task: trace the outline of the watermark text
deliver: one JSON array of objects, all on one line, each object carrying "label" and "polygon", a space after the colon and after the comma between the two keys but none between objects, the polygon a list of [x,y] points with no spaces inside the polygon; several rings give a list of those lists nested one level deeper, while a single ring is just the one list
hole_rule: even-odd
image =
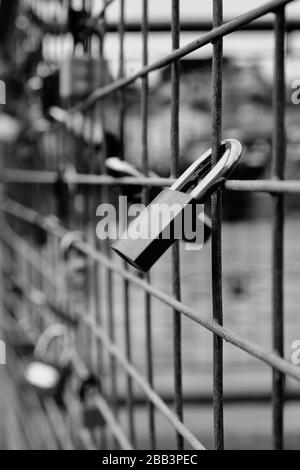
[{"label": "watermark text", "polygon": [[179,203],[153,203],[148,206],[141,204],[128,204],[127,196],[120,196],[119,201],[118,208],[111,204],[101,204],[97,209],[96,216],[100,218],[96,228],[96,233],[99,240],[130,240],[134,241],[141,240],[152,240],[156,239],[167,240],[182,240],[186,242],[186,249],[190,251],[200,250],[203,246],[204,242],[204,206],[201,204],[191,204],[183,205]]},{"label": "watermark text", "polygon": [[296,80],[292,82],[292,89],[295,91],[292,93],[292,97],[291,99],[293,104],[295,105],[299,105],[300,103],[300,80]]}]

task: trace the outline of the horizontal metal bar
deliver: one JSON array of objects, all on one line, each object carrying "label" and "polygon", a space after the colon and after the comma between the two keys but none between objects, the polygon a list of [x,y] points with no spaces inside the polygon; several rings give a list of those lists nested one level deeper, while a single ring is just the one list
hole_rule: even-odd
[{"label": "horizontal metal bar", "polygon": [[[269,404],[271,400],[271,392],[260,390],[253,392],[246,393],[243,391],[237,390],[224,393],[224,403],[238,406],[242,404]],[[203,393],[196,391],[193,393],[185,391],[184,398],[184,405],[188,407],[203,405],[211,405],[212,400],[210,393]],[[292,391],[285,394],[285,401],[291,403],[300,402],[300,393],[296,391]],[[160,396],[166,405],[172,406],[174,402],[174,398],[172,393],[160,393]],[[134,399],[134,403],[135,407],[145,407],[145,398],[141,395],[135,394]],[[125,394],[124,396],[119,396],[118,403],[119,406],[127,406],[127,398]]]},{"label": "horizontal metal bar", "polygon": [[[130,186],[153,187],[163,188],[173,185],[176,179],[172,178],[148,177],[136,177],[116,178],[105,175],[81,174],[74,176],[65,176],[65,182],[69,184],[82,185],[117,186]],[[300,194],[300,180],[288,180],[284,181],[278,180],[230,180],[225,183],[224,187],[227,191],[240,192],[255,192],[275,194]],[[54,184],[57,180],[57,173],[53,172],[46,172],[23,170],[5,170],[2,175],[2,183],[25,184]]]},{"label": "horizontal metal bar", "polygon": [[[200,314],[193,309],[175,300],[155,287],[140,279],[130,272],[126,271],[88,244],[83,242],[78,242],[73,245],[81,252],[123,278],[127,280],[167,305],[172,309],[176,310],[191,320],[200,325],[209,331],[219,336],[229,343],[270,366],[275,369],[299,381],[300,381],[300,369],[281,358],[273,352],[269,352],[264,348],[219,325],[213,321],[209,321],[206,317]],[[43,229],[51,233],[58,238],[62,238],[69,232],[62,227],[46,217],[41,216],[31,209],[14,202],[8,200],[0,205],[0,210],[4,212],[31,223],[39,224]]]},{"label": "horizontal metal bar", "polygon": [[225,189],[230,191],[247,192],[255,192],[275,194],[300,194],[300,180],[289,180],[285,181],[267,180],[243,181],[233,180],[225,182]]},{"label": "horizontal metal bar", "polygon": [[[180,25],[181,29],[181,32],[189,32],[210,31],[212,28],[212,22],[208,20],[197,21],[193,20],[191,21],[182,21]],[[65,25],[60,25],[56,23],[46,23],[33,14],[31,17],[32,21],[44,31],[54,34],[62,34],[67,32],[67,29]],[[265,21],[260,20],[245,26],[242,29],[249,32],[268,31],[274,31],[274,24],[272,21],[264,20]],[[149,22],[149,32],[156,33],[164,33],[162,32],[170,33],[170,22],[165,21]],[[141,33],[141,25],[139,22],[127,21],[125,27],[125,33]],[[87,33],[88,30],[101,32],[102,24],[99,25],[97,18],[92,18],[86,24]],[[119,24],[114,22],[105,23],[105,33],[119,33]],[[286,26],[287,32],[292,32],[300,29],[300,21],[290,19]]]},{"label": "horizontal metal bar", "polygon": [[[183,21],[180,26],[181,28],[181,32],[189,32],[210,31],[212,28],[212,23],[209,21]],[[248,32],[269,31],[274,31],[274,26],[273,22],[269,21],[264,21],[260,20],[246,25],[240,30]],[[149,29],[150,32],[170,32],[170,24],[167,22],[161,22],[151,23],[150,22]],[[289,20],[287,23],[287,32],[291,32],[295,31],[300,30],[300,21],[296,20]],[[137,23],[129,22],[126,26],[126,32],[132,33],[136,33],[140,32],[140,25]],[[111,24],[107,24],[107,31],[112,33],[116,32],[117,25]]]},{"label": "horizontal metal bar", "polygon": [[[212,29],[212,25],[211,21],[184,21],[180,23],[181,32],[190,32],[209,31]],[[271,21],[263,21],[259,20],[245,26],[240,30],[247,32],[255,32],[274,31],[274,23]],[[154,23],[153,22],[149,24],[149,32],[156,33],[170,33],[170,23],[168,22],[159,21]],[[128,33],[140,33],[141,29],[140,23],[136,22],[127,22],[126,24],[125,31]],[[291,32],[295,31],[300,30],[300,20],[289,20],[287,23],[287,32]],[[108,23],[106,26],[106,33],[116,33],[118,29],[118,25],[114,23]]]}]

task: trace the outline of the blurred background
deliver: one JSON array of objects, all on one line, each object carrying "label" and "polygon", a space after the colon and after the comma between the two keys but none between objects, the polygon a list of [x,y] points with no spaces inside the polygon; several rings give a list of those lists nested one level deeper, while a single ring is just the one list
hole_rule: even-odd
[{"label": "blurred background", "polygon": [[[1,186],[2,195],[61,222],[70,231],[79,231],[101,251],[110,251],[95,240],[96,208],[101,202],[115,202],[120,194],[128,195],[132,203],[140,200],[140,188],[90,186],[75,183],[77,175],[106,175],[105,158],[116,157],[124,159],[138,171],[143,171],[142,153],[141,80],[136,81],[121,93],[112,93],[90,112],[76,111],[68,122],[65,111],[87,97],[95,89],[137,72],[143,65],[143,46],[141,30],[142,0],[125,1],[125,42],[120,42],[120,1],[114,0],[103,15],[104,2],[0,0],[0,78],[6,84],[6,105],[0,107],[0,159],[2,171],[11,182]],[[97,267],[69,246],[62,248],[55,239],[28,222],[18,220],[11,214],[2,218],[3,229],[1,262],[3,271],[1,333],[8,346],[7,366],[0,367],[0,420],[3,424],[0,439],[0,448],[64,448],[93,447],[105,449],[115,445],[109,428],[101,423],[88,439],[81,412],[87,404],[78,391],[90,376],[92,393],[100,392],[110,404],[112,375],[117,398],[118,418],[127,435],[134,422],[137,448],[149,448],[148,406],[144,396],[135,384],[129,384],[130,400],[128,405],[128,382],[120,367],[111,364],[107,355],[81,320],[81,316],[101,314],[103,328],[111,333],[115,342],[144,377],[149,363],[144,293],[113,275],[108,277],[104,266]],[[226,192],[224,196],[223,251],[224,323],[225,327],[271,350],[272,198],[268,194]],[[274,44],[273,15],[267,15],[244,30],[232,34],[224,40],[224,138],[239,139],[244,147],[243,159],[231,179],[262,180],[270,178],[273,128]],[[271,401],[272,371],[232,346],[224,344],[225,446],[231,449],[258,449],[271,447]],[[180,65],[180,172],[184,171],[199,155],[211,147],[211,44],[183,58]],[[186,426],[209,448],[213,447],[212,368],[212,335],[183,317],[182,326],[183,393]],[[75,338],[75,350],[84,371],[75,378],[68,375],[66,390],[57,397],[46,400],[24,385],[24,377],[41,333],[58,319]],[[171,70],[167,67],[149,76],[148,141],[149,169],[160,177],[170,178]],[[300,3],[296,1],[287,7],[288,28],[286,58],[287,161],[286,178],[296,180],[300,177],[300,107],[292,103],[293,82],[300,79]],[[286,359],[291,360],[293,341],[300,339],[299,303],[300,257],[298,240],[300,208],[299,197],[287,196],[286,201],[287,219],[286,234],[285,331]],[[153,298],[151,319],[153,358],[153,380],[156,392],[172,407],[174,395],[171,309]],[[211,318],[212,301],[211,282],[211,247],[209,241],[200,252],[181,251],[182,301],[206,317]],[[170,30],[171,1],[149,0],[149,63],[168,55],[172,48]],[[212,1],[185,0],[180,2],[181,20],[180,44],[184,45],[211,29]],[[286,379],[286,448],[299,449],[300,389],[296,382]],[[171,257],[168,252],[151,271],[152,284],[172,296]],[[260,0],[244,1],[224,0],[224,17],[226,21],[266,3]],[[158,412],[155,416],[158,448],[175,448],[175,433]],[[55,345],[50,363],[61,361],[62,346]],[[45,184],[31,182],[28,171],[36,171]],[[25,298],[25,285],[34,299]],[[89,19],[89,32],[81,25]],[[68,129],[58,127],[63,121]],[[112,260],[121,267],[121,260]]]}]

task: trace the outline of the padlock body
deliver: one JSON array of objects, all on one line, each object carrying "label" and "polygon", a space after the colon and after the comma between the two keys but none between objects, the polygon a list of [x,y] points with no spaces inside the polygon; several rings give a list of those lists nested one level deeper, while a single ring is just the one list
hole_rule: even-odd
[{"label": "padlock body", "polygon": [[112,245],[113,250],[130,264],[141,271],[147,272],[172,245],[176,240],[184,238],[180,235],[184,233],[183,226],[188,210],[189,216],[193,211],[196,218],[201,211],[202,206],[198,205],[190,195],[182,192],[169,189],[164,189],[158,196],[130,225],[127,231],[116,244]]},{"label": "padlock body", "polygon": [[97,87],[106,85],[110,81],[110,77],[106,60],[93,59],[86,55],[78,57],[72,57],[64,61],[63,61],[60,72],[60,95],[62,99],[71,98],[84,98],[94,91]]}]

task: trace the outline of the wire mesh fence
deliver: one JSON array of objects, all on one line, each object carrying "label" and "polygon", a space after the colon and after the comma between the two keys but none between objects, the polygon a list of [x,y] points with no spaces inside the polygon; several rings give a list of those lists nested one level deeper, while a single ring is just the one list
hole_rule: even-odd
[{"label": "wire mesh fence", "polygon": [[[51,397],[41,401],[25,388],[21,398],[25,402],[17,414],[21,423],[34,412],[33,428],[44,431],[36,433],[29,425],[24,436],[30,446],[62,448],[110,448],[133,449],[142,446],[153,449],[161,448],[161,429],[175,436],[177,449],[203,449],[201,425],[195,434],[185,420],[184,414],[189,401],[199,402],[193,383],[185,394],[183,379],[185,372],[197,354],[192,351],[187,362],[182,349],[186,342],[186,319],[198,329],[206,329],[212,335],[212,389],[206,394],[213,399],[215,449],[224,449],[223,343],[229,343],[248,357],[257,359],[273,372],[272,398],[273,416],[272,440],[274,449],[283,449],[284,443],[285,377],[300,380],[300,370],[284,358],[284,194],[299,194],[299,181],[284,181],[286,150],[285,109],[286,105],[285,60],[288,25],[285,21],[285,6],[297,0],[275,0],[224,23],[222,1],[213,0],[213,28],[188,44],[181,45],[180,1],[173,0],[171,21],[172,49],[169,54],[153,63],[149,62],[149,33],[153,28],[149,21],[148,0],[142,0],[143,10],[140,29],[143,47],[142,68],[128,77],[125,73],[126,24],[125,17],[125,0],[119,0],[120,18],[117,26],[119,50],[117,79],[113,80],[106,58],[107,10],[114,1],[107,1],[95,17],[92,2],[84,1],[80,10],[71,10],[72,1],[53,2],[49,13],[48,2],[28,0],[20,4],[21,39],[16,39],[16,51],[23,47],[24,36],[33,41],[43,40],[44,54],[49,56],[51,74],[65,67],[62,106],[48,109],[49,121],[41,120],[35,134],[28,131],[27,144],[30,157],[21,165],[13,165],[9,152],[3,160],[1,208],[2,216],[2,267],[4,283],[2,298],[8,329],[17,327],[34,345],[44,330],[57,323],[65,326],[75,345],[75,351],[62,402]],[[116,204],[118,196],[137,195],[146,206],[161,188],[172,184],[181,172],[180,149],[180,107],[181,59],[211,43],[212,57],[211,140],[214,163],[221,158],[223,106],[223,43],[227,36],[246,27],[254,28],[255,21],[272,12],[274,17],[275,63],[273,89],[273,150],[271,179],[246,181],[230,180],[212,196],[211,209],[212,218],[211,269],[204,278],[211,291],[212,315],[197,308],[198,296],[195,302],[183,302],[182,279],[189,267],[182,259],[179,242],[173,246],[169,262],[161,273],[139,274],[113,254],[107,241],[100,241],[96,236],[97,208],[102,201]],[[223,315],[222,219],[222,201],[224,190],[236,194],[257,192],[271,195],[273,220],[271,282],[272,300],[272,345],[267,349],[225,327]],[[151,172],[149,129],[152,109],[150,79],[152,72],[170,67],[170,94],[169,177],[163,178]],[[133,126],[130,139],[139,141],[139,172],[134,176],[111,176],[105,164],[108,158],[117,156],[123,161],[130,159],[128,139],[129,111],[133,106],[138,114],[139,136]],[[103,421],[90,431],[82,424],[80,410],[86,406],[79,401],[78,386],[92,374],[102,383],[93,400],[93,405],[100,413]],[[83,81],[92,80],[94,91],[79,100],[80,89],[74,92],[69,60],[61,63],[64,51],[63,39],[72,36],[73,61],[88,62],[88,76]],[[40,97],[40,88],[31,79],[30,101]],[[23,374],[21,365],[9,368],[14,382]],[[167,317],[163,337],[155,319],[156,315]],[[193,269],[193,282],[200,282],[200,266]],[[169,367],[157,379],[158,371],[165,360]],[[139,82],[138,94],[131,86]],[[14,364],[24,363],[21,353],[22,361],[14,357]],[[164,374],[169,378],[164,387]],[[201,372],[193,369],[193,376]]]}]

